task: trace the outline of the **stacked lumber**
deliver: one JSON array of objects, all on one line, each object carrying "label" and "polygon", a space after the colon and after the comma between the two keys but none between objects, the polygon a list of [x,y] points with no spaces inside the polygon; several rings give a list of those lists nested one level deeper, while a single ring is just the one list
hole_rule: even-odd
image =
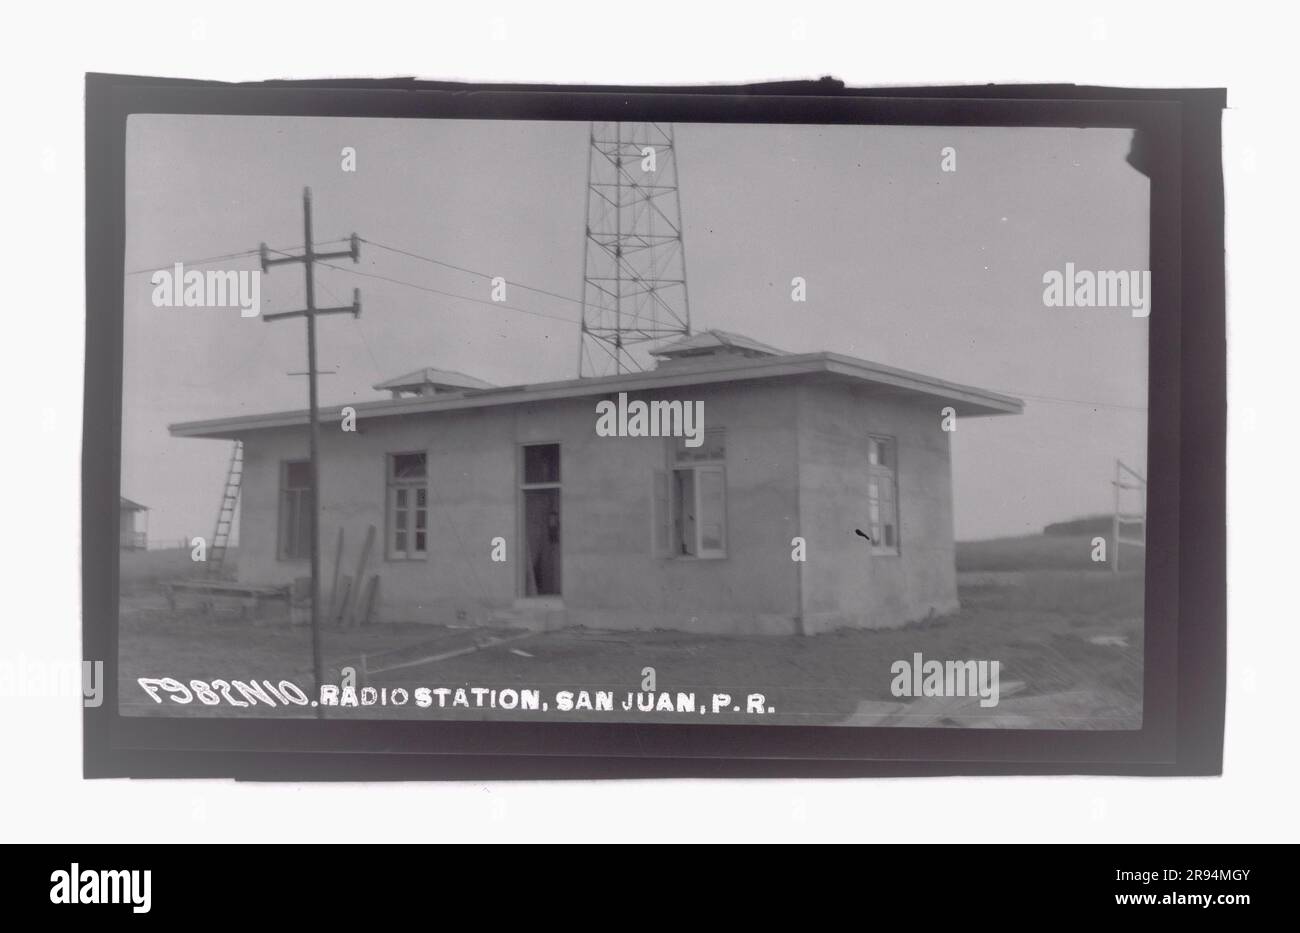
[{"label": "stacked lumber", "polygon": [[350,575],[342,572],[344,561],[344,531],[341,526],[338,534],[332,583],[325,618],[328,624],[337,628],[354,628],[360,625],[370,625],[374,618],[378,599],[379,576],[369,572],[371,553],[375,546],[376,528],[370,524],[356,564],[354,573]]}]

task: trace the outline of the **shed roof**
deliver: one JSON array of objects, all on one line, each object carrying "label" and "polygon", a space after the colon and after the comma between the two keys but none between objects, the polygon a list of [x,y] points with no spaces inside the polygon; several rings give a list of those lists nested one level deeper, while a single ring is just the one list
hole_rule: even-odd
[{"label": "shed roof", "polygon": [[[952,406],[960,416],[1016,414],[1024,410],[1021,399],[835,353],[817,352],[756,357],[724,354],[687,368],[665,367],[644,372],[493,388],[471,389],[444,396],[389,399],[352,404],[359,418],[393,417],[606,395],[611,393],[647,391],[754,380],[822,379],[867,386],[881,396],[914,398]],[[310,412],[302,409],[177,423],[170,426],[171,435],[181,437],[238,438],[251,431],[307,425]],[[339,408],[321,407],[320,416],[323,423],[332,423],[340,419]]]},{"label": "shed roof", "polygon": [[126,510],[134,512],[143,511],[149,511],[148,507],[133,501],[123,496],[119,496],[120,502],[120,510]]}]

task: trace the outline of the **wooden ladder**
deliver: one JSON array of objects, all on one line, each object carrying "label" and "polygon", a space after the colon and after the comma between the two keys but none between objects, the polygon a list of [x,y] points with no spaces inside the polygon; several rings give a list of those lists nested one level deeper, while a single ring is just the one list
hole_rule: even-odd
[{"label": "wooden ladder", "polygon": [[240,492],[243,470],[242,441],[236,440],[232,450],[222,499],[208,556],[207,569],[209,577],[217,578],[221,576]]}]

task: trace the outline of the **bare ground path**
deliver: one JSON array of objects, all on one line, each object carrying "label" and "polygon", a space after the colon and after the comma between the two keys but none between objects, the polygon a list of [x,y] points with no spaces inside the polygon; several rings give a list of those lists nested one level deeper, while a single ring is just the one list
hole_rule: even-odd
[{"label": "bare ground path", "polygon": [[[1143,576],[1068,570],[1030,570],[1006,574],[963,574],[960,612],[951,616],[888,630],[845,630],[807,638],[715,636],[666,631],[614,632],[575,628],[512,640],[510,631],[448,629],[413,623],[325,633],[326,678],[336,682],[342,666],[358,666],[362,653],[390,669],[367,678],[373,686],[529,688],[551,695],[560,690],[613,690],[619,698],[639,689],[642,668],[654,667],[659,691],[696,692],[701,702],[718,690],[738,697],[761,692],[776,713],[760,717],[736,715],[736,721],[793,724],[870,724],[871,704],[898,702],[890,693],[891,663],[920,653],[929,660],[998,659],[1003,683],[1021,682],[1025,685],[993,711],[971,711],[969,704],[926,724],[1089,729],[1137,728],[1141,725]],[[302,627],[202,620],[170,613],[161,598],[143,593],[122,598],[120,694],[125,715],[304,715],[304,709],[156,704],[135,680],[139,677],[172,677],[178,680],[289,679],[312,693],[309,632]],[[329,710],[341,717],[559,719],[560,714],[406,707]],[[680,713],[563,713],[563,719],[682,721]]]}]

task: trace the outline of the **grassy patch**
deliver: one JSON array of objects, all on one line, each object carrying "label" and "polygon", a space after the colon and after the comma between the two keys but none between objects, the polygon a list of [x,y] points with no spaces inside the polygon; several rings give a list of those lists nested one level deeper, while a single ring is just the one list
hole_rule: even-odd
[{"label": "grassy patch", "polygon": [[[1099,562],[1092,561],[1093,535],[1048,535],[1029,535],[955,543],[957,572],[1010,572],[1034,570],[1071,570],[1085,572],[1111,572],[1110,560]],[[1144,564],[1144,549],[1124,544],[1121,551],[1121,566],[1124,571],[1141,572]],[[1107,533],[1106,553],[1108,557],[1113,553],[1110,537]]]}]

